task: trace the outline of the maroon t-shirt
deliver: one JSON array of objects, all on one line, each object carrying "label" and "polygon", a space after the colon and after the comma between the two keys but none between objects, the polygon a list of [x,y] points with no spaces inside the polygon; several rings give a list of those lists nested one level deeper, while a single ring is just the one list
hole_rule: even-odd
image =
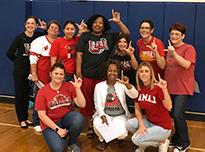
[{"label": "maroon t-shirt", "polygon": [[152,89],[149,87],[144,87],[140,90],[137,91],[139,91],[139,95],[136,101],[139,105],[141,109],[145,110],[147,119],[152,123],[159,126],[163,127],[165,129],[172,129],[172,125],[171,118],[168,111],[164,106],[162,101],[164,100],[164,96],[162,91],[161,88],[155,85],[153,89]]},{"label": "maroon t-shirt", "polygon": [[[76,95],[75,89],[72,84],[68,82],[64,82],[60,88],[59,90],[53,90],[50,86],[50,84],[46,84],[44,87],[39,90],[36,98],[35,109],[35,110],[46,111],[46,115],[52,120],[55,122],[56,122],[62,118],[69,112],[73,110],[72,102]],[[43,130],[48,127],[41,121],[41,126],[42,130]]]}]

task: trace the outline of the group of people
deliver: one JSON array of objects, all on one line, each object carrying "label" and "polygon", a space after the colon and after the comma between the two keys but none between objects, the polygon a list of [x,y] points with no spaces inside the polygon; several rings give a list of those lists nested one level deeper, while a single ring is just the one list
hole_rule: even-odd
[{"label": "group of people", "polygon": [[[79,152],[80,148],[77,144],[77,139],[86,123],[88,127],[87,132],[88,137],[93,137],[93,131],[98,137],[99,140],[96,146],[97,150],[104,150],[106,147],[103,137],[97,128],[98,125],[104,123],[108,125],[112,122],[120,124],[116,126],[122,133],[117,139],[121,140],[128,136],[128,130],[132,133],[132,142],[138,147],[135,152],[143,152],[149,146],[159,147],[159,152],[166,152],[170,143],[175,147],[173,152],[180,152],[185,151],[189,148],[190,143],[186,121],[184,114],[187,100],[193,95],[194,89],[194,71],[196,59],[196,51],[193,46],[184,42],[186,29],[184,25],[180,23],[176,23],[171,26],[169,31],[170,37],[167,50],[161,40],[153,35],[154,29],[154,24],[150,19],[142,20],[139,25],[139,32],[141,37],[137,42],[137,52],[133,47],[129,37],[130,32],[126,25],[121,21],[119,12],[112,10],[112,19],[109,20],[102,15],[96,14],[90,17],[85,24],[83,20],[79,25],[72,21],[66,21],[63,27],[64,36],[59,37],[60,25],[57,21],[53,20],[49,22],[47,27],[44,21],[38,23],[34,16],[30,16],[26,19],[25,26],[25,31],[16,37],[8,50],[7,55],[14,63],[14,68],[13,73],[15,85],[15,106],[17,115],[21,128],[28,128],[28,125],[34,125],[36,131],[42,132],[45,139],[51,151],[65,151],[69,145],[74,152]],[[40,81],[45,85],[41,88],[36,87],[35,106],[33,113],[33,123],[28,118],[28,95],[29,89],[28,78],[30,72],[31,78],[35,83]],[[120,32],[116,33],[108,33],[111,27],[109,21],[111,20],[119,26]],[[128,100],[134,103],[135,114],[135,118],[130,118],[130,113],[128,109]],[[74,104],[81,108],[79,112],[75,111]],[[171,143],[168,139],[173,128],[174,132],[171,138]],[[42,32],[36,32],[38,26],[44,29]],[[174,130],[171,119],[170,114],[172,114],[174,121]]]}]

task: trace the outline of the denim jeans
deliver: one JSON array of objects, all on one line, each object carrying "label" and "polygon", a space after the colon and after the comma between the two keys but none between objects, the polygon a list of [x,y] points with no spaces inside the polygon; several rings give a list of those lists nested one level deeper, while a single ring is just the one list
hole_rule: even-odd
[{"label": "denim jeans", "polygon": [[190,142],[188,134],[188,129],[185,116],[186,104],[188,100],[191,96],[189,95],[174,95],[172,96],[171,96],[173,103],[172,115],[174,119],[175,127],[175,132],[173,136],[172,137],[172,142],[177,145],[180,146],[186,147],[187,146],[191,143]]},{"label": "denim jeans", "polygon": [[134,133],[132,137],[132,141],[135,145],[140,146],[151,146],[158,147],[161,140],[165,140],[166,139],[170,136],[171,132],[171,130],[168,130],[161,127],[153,124],[150,122],[145,118],[143,118],[143,121],[147,129],[146,133],[142,135],[136,134],[135,132],[137,131],[138,127],[138,120],[135,118],[133,118],[128,120],[126,126],[129,131],[133,133]]},{"label": "denim jeans", "polygon": [[57,122],[57,125],[62,128],[64,128],[68,130],[68,137],[62,138],[53,130],[51,128],[47,128],[44,130],[43,131],[43,135],[49,147],[52,152],[63,152],[67,150],[67,145],[75,144],[77,142],[77,138],[78,138],[84,126],[85,121],[83,116],[78,112],[73,111],[68,113],[62,118],[62,119]]},{"label": "denim jeans", "polygon": [[40,119],[36,110],[35,109],[35,104],[36,100],[35,102],[36,98],[39,88],[34,84],[33,90],[34,100],[34,105],[33,109],[32,116],[34,127],[40,125]]}]

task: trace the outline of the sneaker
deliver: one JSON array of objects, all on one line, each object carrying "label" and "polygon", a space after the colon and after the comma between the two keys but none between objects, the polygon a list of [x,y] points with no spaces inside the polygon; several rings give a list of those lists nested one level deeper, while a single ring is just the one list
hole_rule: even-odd
[{"label": "sneaker", "polygon": [[137,152],[145,152],[145,149],[148,147],[144,146],[140,146],[134,151]]},{"label": "sneaker", "polygon": [[188,150],[190,146],[191,145],[189,145],[185,147],[179,146],[175,147],[173,151],[174,152],[186,152],[186,150]]},{"label": "sneaker", "polygon": [[70,144],[71,151],[74,152],[80,152],[80,149],[77,144],[72,144],[71,146]]},{"label": "sneaker", "polygon": [[167,139],[163,142],[165,143],[160,143],[159,148],[159,152],[167,152],[169,145],[170,142],[169,139]]},{"label": "sneaker", "polygon": [[42,130],[40,126],[40,125],[34,127],[35,132],[40,133],[42,132]]}]

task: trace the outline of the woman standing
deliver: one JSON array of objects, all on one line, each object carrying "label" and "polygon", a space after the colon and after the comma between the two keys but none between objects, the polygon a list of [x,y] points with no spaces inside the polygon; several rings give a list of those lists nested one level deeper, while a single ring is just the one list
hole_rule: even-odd
[{"label": "woman standing", "polygon": [[[15,104],[16,112],[18,120],[20,123],[20,127],[25,129],[29,127],[26,125],[32,125],[32,122],[28,120],[28,115],[29,95],[30,88],[29,86],[29,82],[28,78],[30,70],[30,66],[29,55],[30,45],[33,40],[42,35],[43,35],[43,33],[37,32],[35,32],[36,29],[38,24],[36,17],[32,16],[30,16],[26,18],[25,25],[25,31],[20,34],[15,38],[7,52],[7,56],[10,60],[14,62],[13,66],[13,74],[15,90]],[[46,23],[41,21],[40,25],[41,28],[46,29]]]},{"label": "woman standing", "polygon": [[78,112],[73,111],[73,103],[80,107],[85,107],[86,103],[85,99],[82,93],[80,88],[83,81],[79,78],[78,79],[74,76],[75,81],[73,83],[72,81],[68,82],[64,82],[65,72],[65,66],[61,63],[55,63],[52,67],[50,71],[51,82],[47,84],[39,90],[36,99],[36,103],[35,107],[41,120],[41,126],[43,135],[49,147],[52,152],[64,152],[67,148],[68,144],[74,152],[80,152],[80,149],[77,144],[77,139],[81,132],[84,126],[84,117]]},{"label": "woman standing", "polygon": [[[34,82],[38,83],[38,81],[39,81],[45,85],[46,84],[50,82],[50,78],[49,74],[51,66],[50,61],[50,57],[49,53],[50,51],[51,45],[56,38],[58,37],[60,29],[60,25],[57,21],[53,20],[52,20],[48,23],[47,30],[47,35],[42,36],[34,40],[31,44],[30,53],[30,58],[29,56],[31,67],[31,80]],[[33,114],[32,114],[34,126],[34,130],[37,132],[41,132],[40,123],[40,121],[37,113],[33,108]],[[36,97],[37,92],[39,89],[37,85],[35,85],[34,89],[35,95]],[[35,100],[34,103],[35,105]]]},{"label": "woman standing", "polygon": [[172,113],[174,118],[175,126],[175,132],[173,136],[171,141],[172,143],[175,147],[174,152],[178,152],[185,151],[190,147],[190,142],[189,138],[187,125],[185,115],[185,110],[187,101],[190,99],[193,94],[194,90],[194,81],[195,79],[194,74],[196,59],[196,52],[195,48],[191,45],[183,42],[185,35],[186,29],[184,25],[180,23],[176,23],[171,26],[169,31],[170,35],[170,39],[168,48],[168,52],[166,60],[165,75],[165,80],[167,81],[168,85],[168,90],[171,95],[173,102],[173,108]]},{"label": "woman standing", "polygon": [[[83,115],[87,117],[87,120],[89,124],[88,137],[93,137],[92,126],[89,122],[91,119],[92,114],[93,116],[94,104],[93,97],[95,85],[100,82],[101,82],[103,78],[102,75],[102,66],[107,60],[109,56],[113,49],[115,43],[119,34],[120,33],[107,33],[107,32],[111,27],[109,21],[103,16],[99,14],[95,14],[88,19],[87,23],[87,27],[90,31],[83,34],[78,42],[77,47],[76,69],[76,73],[77,77],[82,77],[83,81],[82,87],[82,91],[86,99],[87,103],[85,108],[81,109],[80,110],[80,111]],[[129,34],[129,30],[128,29],[125,25],[120,19],[120,13],[113,10],[112,11],[112,19],[119,27],[122,33]]]},{"label": "woman standing", "polygon": [[154,29],[154,25],[152,21],[153,20],[147,19],[141,21],[139,26],[139,30],[141,37],[137,42],[137,46],[139,51],[139,56],[140,60],[144,62],[148,62],[151,64],[153,69],[154,69],[156,79],[158,76],[158,72],[163,79],[164,75],[164,71],[165,63],[164,55],[165,57],[164,49],[164,45],[162,41],[153,35]]},{"label": "woman standing", "polygon": [[63,27],[64,36],[62,37],[57,38],[52,44],[50,52],[51,60],[51,67],[54,63],[58,62],[62,62],[65,66],[66,71],[66,75],[65,77],[66,81],[69,81],[74,79],[74,75],[76,70],[76,46],[81,34],[85,31],[86,27],[85,27],[83,22],[82,21],[80,26],[79,24],[79,30],[78,27],[73,21],[67,20],[69,21],[66,21]]},{"label": "woman standing", "polygon": [[[169,144],[169,140],[167,138],[170,136],[172,127],[172,122],[168,111],[170,111],[172,107],[172,102],[167,89],[167,85],[166,81],[162,80],[159,74],[158,75],[159,82],[156,81],[153,68],[148,62],[142,62],[139,66],[136,76],[137,84],[137,90],[139,91],[139,95],[135,103],[135,112],[136,118],[133,118],[127,121],[127,129],[133,133],[134,133],[132,137],[132,142],[136,145],[140,147],[134,152],[144,152],[147,147],[150,146],[159,147],[159,152],[167,152]],[[145,111],[146,113],[145,117],[142,116],[141,109]]]}]

